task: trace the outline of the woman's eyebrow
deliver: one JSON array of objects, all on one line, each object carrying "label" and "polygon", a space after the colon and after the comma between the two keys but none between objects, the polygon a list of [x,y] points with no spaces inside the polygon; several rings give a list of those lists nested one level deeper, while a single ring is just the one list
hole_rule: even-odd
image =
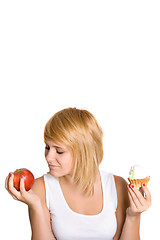
[{"label": "woman's eyebrow", "polygon": [[[52,145],[52,147],[59,148],[65,149],[64,148],[64,147],[56,145]],[[45,144],[49,146],[50,145],[45,142]]]}]

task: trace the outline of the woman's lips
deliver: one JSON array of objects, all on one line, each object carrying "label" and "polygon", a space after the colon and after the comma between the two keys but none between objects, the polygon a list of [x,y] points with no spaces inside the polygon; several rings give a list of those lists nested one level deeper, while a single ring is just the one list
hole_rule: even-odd
[{"label": "woman's lips", "polygon": [[48,164],[49,168],[53,169],[59,167],[55,165],[49,165]]}]

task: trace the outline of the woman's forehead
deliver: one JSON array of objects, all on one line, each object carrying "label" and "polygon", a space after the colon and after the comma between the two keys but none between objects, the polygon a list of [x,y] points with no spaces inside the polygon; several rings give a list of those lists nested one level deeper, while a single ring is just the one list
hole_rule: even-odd
[{"label": "woman's forehead", "polygon": [[58,144],[53,142],[52,140],[47,140],[47,138],[44,142],[51,147],[61,148],[65,148],[66,150],[66,146],[60,143],[58,143]]}]

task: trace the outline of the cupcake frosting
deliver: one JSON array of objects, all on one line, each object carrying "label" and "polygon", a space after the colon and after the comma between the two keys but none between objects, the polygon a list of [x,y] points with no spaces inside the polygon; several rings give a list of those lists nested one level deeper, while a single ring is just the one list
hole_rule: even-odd
[{"label": "cupcake frosting", "polygon": [[149,176],[145,168],[140,165],[136,165],[132,166],[129,172],[129,178],[130,180],[135,179],[142,179],[148,177],[149,177]]}]

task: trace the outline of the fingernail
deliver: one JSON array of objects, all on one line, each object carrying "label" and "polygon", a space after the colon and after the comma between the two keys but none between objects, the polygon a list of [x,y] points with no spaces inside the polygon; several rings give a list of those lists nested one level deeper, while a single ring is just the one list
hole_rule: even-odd
[{"label": "fingernail", "polygon": [[142,185],[144,188],[146,186],[144,182]]},{"label": "fingernail", "polygon": [[134,188],[134,185],[132,183],[131,187]]},{"label": "fingernail", "polygon": [[12,173],[9,173],[9,177],[13,176],[12,175]]},{"label": "fingernail", "polygon": [[131,185],[129,183],[128,187],[131,188]]}]

